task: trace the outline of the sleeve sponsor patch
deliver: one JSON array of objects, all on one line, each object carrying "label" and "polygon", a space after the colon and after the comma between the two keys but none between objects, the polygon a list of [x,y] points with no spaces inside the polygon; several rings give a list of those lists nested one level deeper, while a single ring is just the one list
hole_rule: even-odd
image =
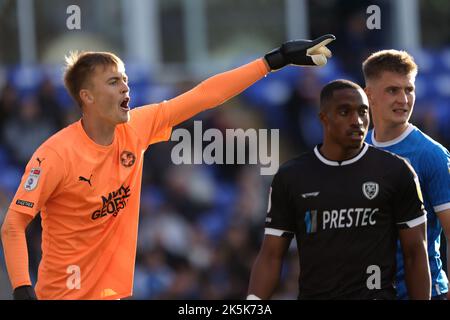
[{"label": "sleeve sponsor patch", "polygon": [[18,199],[16,202],[17,205],[23,206],[31,208],[33,208],[34,204],[35,203],[23,200]]}]

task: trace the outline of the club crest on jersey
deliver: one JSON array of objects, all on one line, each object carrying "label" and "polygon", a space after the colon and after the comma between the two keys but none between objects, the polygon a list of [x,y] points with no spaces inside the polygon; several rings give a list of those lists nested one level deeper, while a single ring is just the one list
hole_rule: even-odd
[{"label": "club crest on jersey", "polygon": [[38,183],[41,172],[42,171],[41,168],[32,168],[28,177],[24,185],[25,190],[30,191],[34,190],[36,187]]},{"label": "club crest on jersey", "polygon": [[131,152],[127,151],[123,151],[121,154],[120,159],[122,165],[126,167],[130,167],[134,164],[136,160],[136,156]]},{"label": "club crest on jersey", "polygon": [[378,183],[374,182],[367,182],[362,185],[362,189],[364,196],[370,200],[374,199],[378,194],[379,190],[379,186]]}]

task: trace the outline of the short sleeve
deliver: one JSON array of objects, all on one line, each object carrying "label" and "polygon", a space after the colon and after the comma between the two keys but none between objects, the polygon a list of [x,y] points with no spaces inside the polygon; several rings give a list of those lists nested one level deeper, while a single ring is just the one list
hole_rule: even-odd
[{"label": "short sleeve", "polygon": [[292,237],[295,232],[295,221],[289,200],[289,194],[285,185],[279,172],[274,177],[270,189],[269,194],[268,209],[265,224],[265,234],[269,234],[279,236]]},{"label": "short sleeve", "polygon": [[436,147],[432,152],[427,153],[426,157],[422,160],[424,176],[423,188],[433,207],[435,212],[439,212],[445,210],[450,209],[450,152],[444,148],[440,148]]},{"label": "short sleeve", "polygon": [[393,201],[395,220],[399,228],[412,228],[425,222],[426,220],[426,212],[424,208],[422,195],[419,180],[414,170],[408,162],[404,160],[401,160],[401,164],[398,170],[398,173],[395,179],[397,188],[396,188]]},{"label": "short sleeve", "polygon": [[136,133],[144,142],[147,146],[156,143],[169,140],[173,128],[169,124],[169,117],[163,101],[162,103],[143,106],[136,108],[131,111],[130,126],[134,129]]},{"label": "short sleeve", "polygon": [[26,167],[19,186],[9,208],[13,210],[33,216],[35,216],[62,184],[65,174],[65,168],[63,159],[54,151],[50,148],[43,146],[39,147],[29,161]]}]

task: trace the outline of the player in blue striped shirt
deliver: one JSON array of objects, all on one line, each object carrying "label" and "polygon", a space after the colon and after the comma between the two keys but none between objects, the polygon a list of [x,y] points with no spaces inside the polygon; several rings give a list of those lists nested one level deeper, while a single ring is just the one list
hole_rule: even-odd
[{"label": "player in blue striped shirt", "polygon": [[[374,128],[367,136],[366,141],[375,146],[394,153],[406,159],[413,167],[418,175],[423,195],[424,203],[427,213],[427,228],[428,250],[432,284],[432,299],[443,299],[450,298],[448,291],[448,281],[440,256],[440,235],[443,229],[446,239],[450,239],[450,153],[446,148],[422,132],[409,121],[413,110],[415,99],[415,80],[418,69],[413,57],[404,51],[392,50],[383,50],[373,54],[366,59],[363,64],[363,71],[366,84],[365,90],[369,99]],[[397,290],[399,299],[408,299],[404,276],[404,263],[401,250],[397,250]],[[448,250],[447,255],[448,267],[450,267],[450,256]]]}]

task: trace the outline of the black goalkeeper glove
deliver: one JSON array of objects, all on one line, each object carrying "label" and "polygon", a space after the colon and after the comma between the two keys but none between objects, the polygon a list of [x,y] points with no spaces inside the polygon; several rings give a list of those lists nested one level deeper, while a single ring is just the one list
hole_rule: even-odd
[{"label": "black goalkeeper glove", "polygon": [[264,56],[264,57],[272,71],[280,69],[289,64],[301,66],[322,66],[327,63],[327,59],[332,56],[331,51],[325,46],[336,39],[334,35],[328,34],[313,40],[294,40],[286,42],[280,47],[273,50]]},{"label": "black goalkeeper glove", "polygon": [[14,289],[13,294],[13,299],[16,300],[37,300],[37,298],[34,290],[33,287],[32,287],[28,285],[24,285],[26,286],[21,286]]}]

